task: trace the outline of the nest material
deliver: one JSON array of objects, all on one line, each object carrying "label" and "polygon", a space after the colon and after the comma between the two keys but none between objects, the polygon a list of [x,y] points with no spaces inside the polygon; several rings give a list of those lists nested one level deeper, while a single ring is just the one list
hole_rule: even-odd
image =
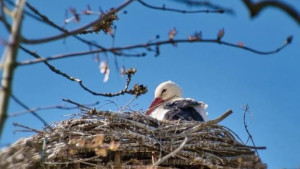
[{"label": "nest material", "polygon": [[153,168],[153,166],[160,166],[158,168],[241,168],[258,168],[264,169],[266,166],[255,153],[255,147],[248,146],[236,140],[231,131],[225,127],[217,124],[215,124],[223,119],[209,121],[205,123],[185,121],[171,121],[161,122],[137,112],[125,113],[117,113],[91,110],[78,119],[70,119],[54,124],[52,129],[44,130],[34,136],[24,139],[18,141],[9,147],[0,151],[0,168],[81,168],[85,169],[92,168]]}]

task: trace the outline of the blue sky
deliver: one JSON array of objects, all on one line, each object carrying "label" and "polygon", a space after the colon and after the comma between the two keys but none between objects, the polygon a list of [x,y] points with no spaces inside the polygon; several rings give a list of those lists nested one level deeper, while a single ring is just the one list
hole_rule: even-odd
[{"label": "blue sky", "polygon": [[[148,42],[157,35],[163,40],[168,38],[168,31],[175,26],[178,32],[176,38],[185,38],[197,31],[201,31],[204,38],[215,38],[219,29],[224,28],[225,32],[224,41],[236,43],[243,42],[246,46],[263,51],[273,50],[281,45],[289,35],[293,35],[293,43],[280,52],[272,55],[259,55],[243,50],[222,45],[201,43],[193,44],[180,44],[176,47],[170,45],[162,46],[160,56],[156,57],[151,53],[142,58],[136,58],[116,57],[110,54],[104,55],[100,53],[100,60],[107,59],[112,71],[108,83],[102,83],[103,76],[98,69],[99,63],[94,63],[94,56],[89,55],[54,61],[50,62],[55,66],[71,75],[82,79],[88,86],[96,91],[111,92],[119,91],[125,83],[125,79],[121,78],[115,65],[116,59],[119,66],[135,67],[138,71],[131,82],[147,85],[149,92],[130,104],[130,108],[136,110],[146,110],[153,99],[155,87],[165,80],[171,80],[177,83],[182,87],[184,96],[208,103],[209,120],[216,118],[228,109],[232,109],[234,113],[221,123],[236,132],[244,141],[248,138],[243,126],[243,112],[241,107],[247,103],[250,107],[250,113],[247,117],[248,126],[257,146],[266,146],[268,150],[258,151],[262,159],[271,168],[279,169],[284,168],[292,169],[300,166],[299,156],[300,152],[300,125],[299,121],[300,79],[300,57],[300,34],[299,25],[284,13],[279,10],[271,8],[265,9],[256,19],[250,19],[246,7],[239,1],[228,1],[223,5],[234,10],[234,15],[222,14],[185,14],[157,11],[145,8],[136,2],[126,8],[127,14],[119,14],[119,20],[114,23],[117,27],[116,33],[115,46],[121,46]],[[37,107],[60,104],[65,104],[60,99],[67,98],[82,103],[92,103],[100,100],[99,109],[117,110],[129,102],[134,96],[122,96],[114,98],[95,97],[84,91],[75,83],[67,80],[55,74],[42,64],[18,67],[15,74],[13,89],[15,95],[30,107]],[[103,0],[97,1],[74,1],[62,1],[32,1],[31,4],[37,7],[59,25],[63,23],[65,16],[65,10],[71,7],[75,8],[79,11],[84,10],[88,3],[97,12],[100,6],[104,11],[123,2],[118,0],[112,2]],[[87,46],[71,38],[42,45],[26,45],[27,48],[35,51],[44,57],[64,53],[88,50]],[[13,142],[22,137],[32,135],[32,133],[14,132],[17,128],[12,125],[13,121],[38,129],[42,129],[42,123],[29,114],[20,116],[7,119],[1,142],[1,146]],[[23,26],[22,34],[29,38],[38,38],[58,34],[59,32],[27,17],[26,16]],[[49,110],[38,112],[49,123],[67,118],[66,115],[78,112],[78,110]],[[93,40],[104,46],[109,47],[112,41],[110,36],[100,33],[86,36],[87,39]],[[83,17],[80,23],[70,23],[65,27],[69,29],[74,29],[96,18],[96,16]],[[191,10],[197,9],[169,1],[162,1],[169,7]],[[12,100],[8,111],[11,113],[24,110]],[[285,2],[290,4],[300,12],[300,2],[290,0]],[[20,51],[18,61],[33,59],[28,55]],[[0,39],[7,39],[7,33],[1,24]],[[112,99],[118,106],[107,104]],[[144,50],[133,50],[130,52],[136,52]],[[0,45],[1,54],[4,48]],[[155,2],[156,6],[163,4]],[[148,2],[154,5],[153,1]]]}]

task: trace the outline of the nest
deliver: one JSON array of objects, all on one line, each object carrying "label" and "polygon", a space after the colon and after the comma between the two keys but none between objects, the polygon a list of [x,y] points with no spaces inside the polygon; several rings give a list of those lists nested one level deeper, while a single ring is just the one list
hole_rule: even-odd
[{"label": "nest", "polygon": [[137,112],[123,113],[116,113],[105,111],[90,110],[77,119],[70,119],[53,124],[52,128],[46,129],[33,136],[18,141],[12,145],[0,151],[0,168],[47,168],[51,169],[62,168],[79,168],[83,169],[102,168],[208,168],[258,168],[264,169],[266,166],[255,153],[256,147],[246,145],[237,140],[229,129],[217,123],[229,115],[231,111],[226,112],[224,115],[217,119],[203,123],[192,121],[166,121],[162,122]]}]

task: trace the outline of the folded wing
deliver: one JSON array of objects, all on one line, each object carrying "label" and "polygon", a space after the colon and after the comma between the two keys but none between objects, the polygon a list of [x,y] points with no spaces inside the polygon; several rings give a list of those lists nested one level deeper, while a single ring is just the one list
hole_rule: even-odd
[{"label": "folded wing", "polygon": [[207,115],[206,109],[207,105],[206,104],[202,102],[198,102],[192,99],[180,99],[172,102],[168,103],[164,106],[164,109],[168,110],[163,119],[166,120],[182,120],[197,121],[201,121],[203,122],[207,120]]}]

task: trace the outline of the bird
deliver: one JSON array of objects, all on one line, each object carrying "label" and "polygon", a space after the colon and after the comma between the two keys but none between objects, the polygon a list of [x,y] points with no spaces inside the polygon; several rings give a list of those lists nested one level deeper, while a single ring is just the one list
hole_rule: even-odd
[{"label": "bird", "polygon": [[169,80],[158,85],[155,91],[154,97],[155,97],[153,101],[146,112],[146,116],[147,115],[157,119],[161,121],[164,120],[180,120],[195,121],[199,121],[203,122],[207,121],[207,114],[206,110],[208,106],[203,102],[199,102],[193,99],[189,98],[183,98],[183,94],[180,86],[173,82]]}]

